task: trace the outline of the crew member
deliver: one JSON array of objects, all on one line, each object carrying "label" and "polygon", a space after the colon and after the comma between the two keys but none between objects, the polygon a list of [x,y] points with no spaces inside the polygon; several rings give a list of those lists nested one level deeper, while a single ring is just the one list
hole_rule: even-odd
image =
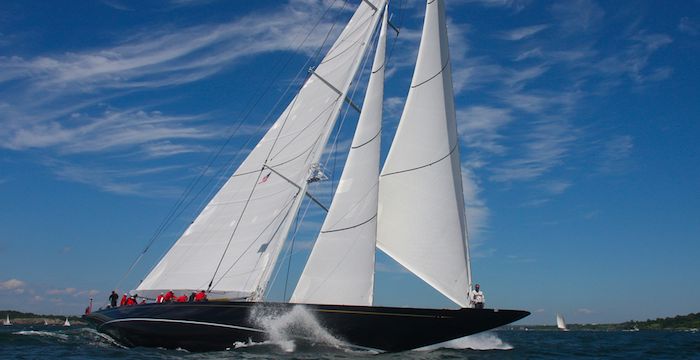
[{"label": "crew member", "polygon": [[171,290],[167,292],[164,297],[164,302],[168,302],[173,301],[175,300],[175,296],[172,290]]},{"label": "crew member", "polygon": [[126,305],[128,301],[127,295],[128,294],[124,293],[122,298],[120,302],[120,306],[122,306]]},{"label": "crew member", "polygon": [[111,307],[116,307],[117,305],[117,301],[119,298],[118,294],[114,291],[113,290],[109,297]]},{"label": "crew member", "polygon": [[474,288],[474,290],[470,291],[469,297],[470,305],[472,308],[483,309],[484,307],[485,299],[484,295],[482,291],[480,291],[480,285],[476,284]]},{"label": "crew member", "polygon": [[188,300],[188,296],[185,294],[182,295],[178,297],[177,296],[176,302],[187,302]]},{"label": "crew member", "polygon": [[164,293],[161,292],[160,295],[158,295],[156,299],[156,303],[163,303],[164,301]]},{"label": "crew member", "polygon": [[200,302],[207,301],[207,297],[205,292],[206,291],[202,290],[200,292],[195,295],[195,302]]}]

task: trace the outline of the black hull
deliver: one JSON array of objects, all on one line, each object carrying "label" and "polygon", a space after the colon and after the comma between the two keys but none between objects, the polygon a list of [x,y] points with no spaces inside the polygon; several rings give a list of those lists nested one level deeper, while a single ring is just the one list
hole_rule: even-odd
[{"label": "black hull", "polygon": [[[526,317],[530,312],[515,310],[474,309],[455,310],[329,305],[303,305],[280,303],[218,302],[194,303],[145,304],[101,310],[83,317],[100,331],[109,335],[125,345],[151,347],[180,348],[192,351],[209,351],[230,349],[235,342],[260,342],[268,340],[270,335],[259,319],[283,316],[292,311],[295,306],[303,306],[305,314],[334,337],[352,346],[393,352],[407,350],[466,336],[498,327]],[[302,325],[300,331],[290,331],[291,338],[314,340],[305,335]]]}]

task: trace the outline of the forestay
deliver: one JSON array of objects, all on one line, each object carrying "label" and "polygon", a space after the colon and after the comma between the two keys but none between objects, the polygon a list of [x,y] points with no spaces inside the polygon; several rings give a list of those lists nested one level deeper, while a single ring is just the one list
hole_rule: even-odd
[{"label": "forestay", "polygon": [[251,300],[261,299],[279,253],[305,192],[311,169],[320,157],[366,48],[370,37],[379,20],[379,12],[385,1],[366,0],[361,3],[348,24],[322,61],[306,81],[300,91],[240,166],[168,252],[137,288],[138,294],[146,295],[170,289],[178,291],[211,290],[210,297],[245,298]]},{"label": "forestay", "polygon": [[371,305],[373,296],[377,203],[382,112],[384,81],[387,17],[386,10],[384,15],[371,72],[360,116],[349,154],[331,206],[307,263],[291,298],[291,302],[304,303],[351,305]]},{"label": "forestay", "polygon": [[405,267],[463,308],[468,306],[469,276],[467,254],[466,224],[462,186],[449,53],[443,0],[428,0],[418,57],[412,83],[398,128],[380,177],[379,186],[378,228],[377,243],[379,248]]}]

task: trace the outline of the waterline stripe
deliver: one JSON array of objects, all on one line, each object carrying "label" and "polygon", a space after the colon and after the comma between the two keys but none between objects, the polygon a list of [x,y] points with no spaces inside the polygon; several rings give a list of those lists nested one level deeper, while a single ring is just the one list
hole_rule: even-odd
[{"label": "waterline stripe", "polygon": [[121,322],[136,321],[159,322],[179,323],[211,326],[243,330],[256,332],[267,333],[267,331],[253,328],[232,325],[215,323],[184,320],[163,319],[151,318],[127,318],[123,319],[118,319],[112,320],[104,323],[99,327],[102,327],[112,323]]}]

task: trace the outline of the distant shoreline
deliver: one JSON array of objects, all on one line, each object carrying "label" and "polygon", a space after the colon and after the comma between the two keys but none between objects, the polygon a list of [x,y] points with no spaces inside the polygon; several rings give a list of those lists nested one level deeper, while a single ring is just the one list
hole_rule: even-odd
[{"label": "distant shoreline", "polygon": [[[620,323],[608,324],[567,324],[568,330],[590,330],[613,331],[661,330],[698,331],[700,328],[700,313],[691,313],[687,315],[680,315],[673,317],[651,319],[644,321],[629,321]],[[557,330],[556,325],[512,325],[505,328],[516,330]]]},{"label": "distant shoreline", "polygon": [[67,318],[71,324],[71,326],[82,326],[87,324],[80,316],[70,315],[45,315],[9,310],[0,310],[0,318],[4,320],[8,314],[13,325],[45,325],[45,321],[48,326],[62,326]]}]

